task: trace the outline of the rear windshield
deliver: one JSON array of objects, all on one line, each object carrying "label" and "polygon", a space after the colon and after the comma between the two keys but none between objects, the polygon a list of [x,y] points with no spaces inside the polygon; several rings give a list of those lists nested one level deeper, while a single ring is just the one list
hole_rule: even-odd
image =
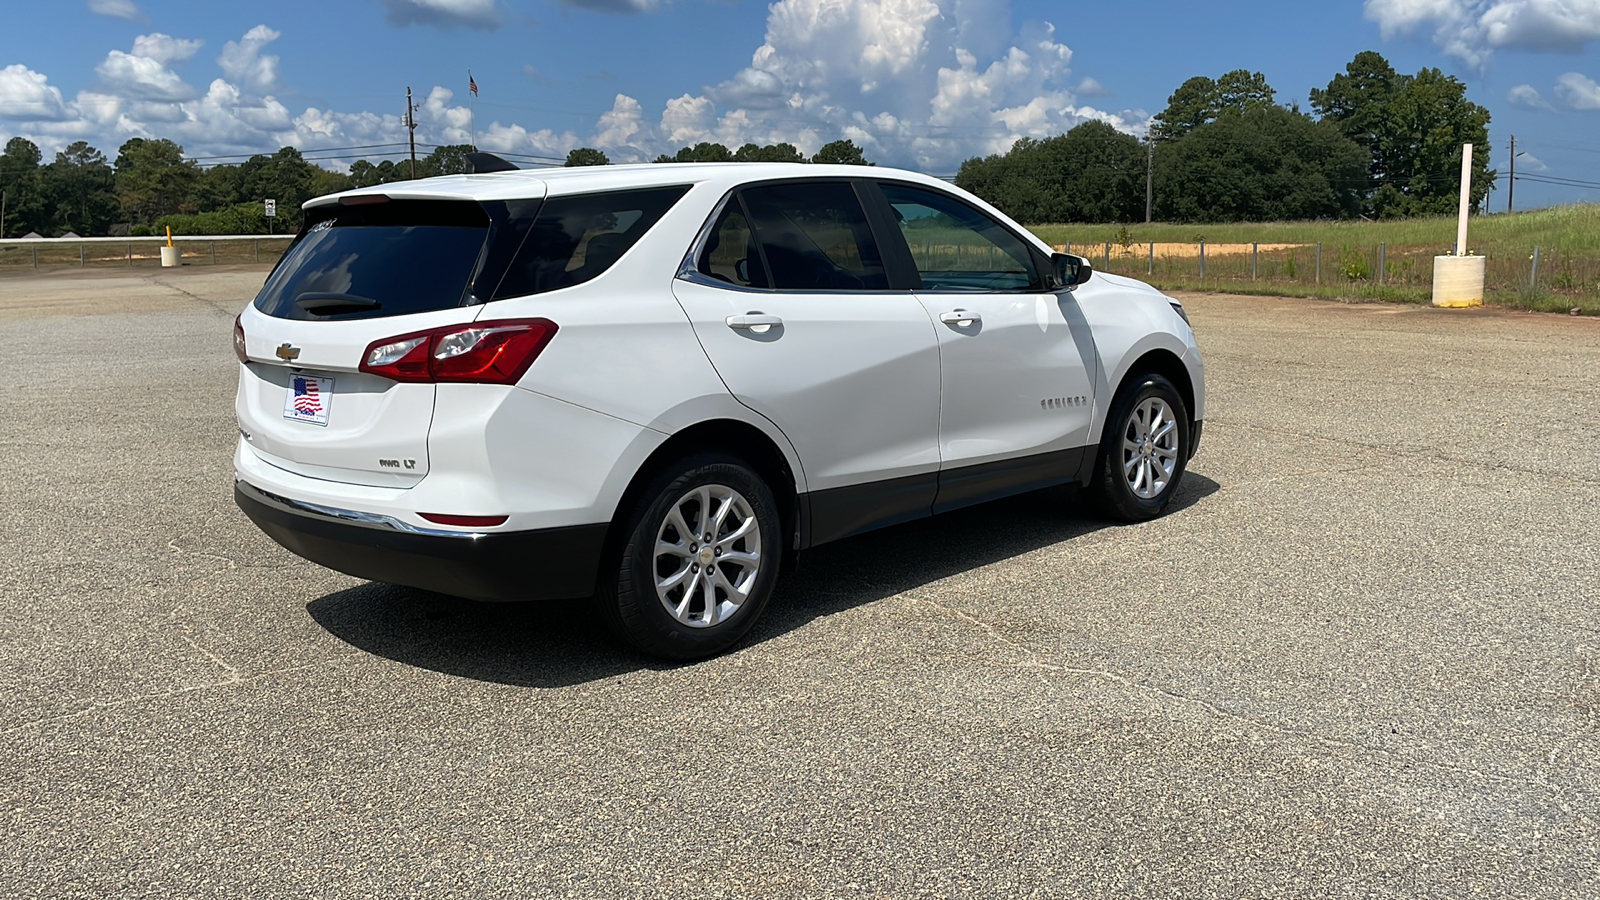
[{"label": "rear windshield", "polygon": [[468,301],[470,285],[491,230],[490,215],[477,203],[461,201],[393,201],[362,205],[319,208],[308,219],[307,229],[268,279],[255,303],[264,314],[287,319],[366,318],[395,316],[461,306]]}]

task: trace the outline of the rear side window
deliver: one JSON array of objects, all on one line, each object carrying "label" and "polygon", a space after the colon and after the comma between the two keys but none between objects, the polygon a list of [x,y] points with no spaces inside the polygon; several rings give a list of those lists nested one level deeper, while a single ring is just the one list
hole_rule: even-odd
[{"label": "rear side window", "polygon": [[887,290],[887,275],[865,214],[852,186],[845,182],[778,183],[743,190],[742,197],[753,221],[754,231],[773,287],[779,289],[817,291],[842,290]]},{"label": "rear side window", "polygon": [[390,201],[365,205],[324,208],[314,211],[305,232],[273,272],[255,301],[256,308],[268,315],[286,319],[369,318],[409,314],[463,305],[490,231],[490,216],[477,203],[450,201]]},{"label": "rear side window", "polygon": [[686,185],[549,198],[543,203],[493,299],[531,295],[581,284],[606,271],[652,227],[687,191]]}]

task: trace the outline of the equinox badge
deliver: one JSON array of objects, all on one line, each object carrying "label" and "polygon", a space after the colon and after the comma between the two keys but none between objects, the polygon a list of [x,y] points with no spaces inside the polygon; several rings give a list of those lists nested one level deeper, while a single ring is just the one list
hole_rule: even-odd
[{"label": "equinox badge", "polygon": [[297,359],[301,352],[300,348],[294,347],[287,342],[277,347],[275,352],[278,357],[286,361],[291,361]]}]

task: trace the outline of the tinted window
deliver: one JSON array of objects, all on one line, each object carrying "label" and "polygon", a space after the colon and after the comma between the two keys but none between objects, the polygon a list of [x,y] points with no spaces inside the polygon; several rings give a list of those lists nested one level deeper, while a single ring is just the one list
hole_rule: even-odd
[{"label": "tinted window", "polygon": [[869,226],[853,188],[847,182],[789,183],[749,188],[742,192],[771,282],[778,289],[805,290],[882,290],[888,287],[887,276]]},{"label": "tinted window", "polygon": [[698,262],[698,271],[714,279],[741,286],[764,288],[770,286],[749,222],[737,197],[727,204],[708,236]]},{"label": "tinted window", "polygon": [[1021,239],[983,213],[948,195],[886,182],[880,185],[903,232],[925,290],[980,291],[1019,291],[1043,289],[1032,251]]},{"label": "tinted window", "polygon": [[606,271],[684,195],[688,187],[677,186],[550,198],[544,202],[498,289],[494,293],[494,299],[535,294],[580,284]]},{"label": "tinted window", "polygon": [[255,307],[271,316],[294,319],[359,318],[400,315],[463,305],[491,227],[488,214],[477,203],[441,201],[391,201],[374,204],[317,209],[308,219],[307,230],[273,272],[257,298]]}]

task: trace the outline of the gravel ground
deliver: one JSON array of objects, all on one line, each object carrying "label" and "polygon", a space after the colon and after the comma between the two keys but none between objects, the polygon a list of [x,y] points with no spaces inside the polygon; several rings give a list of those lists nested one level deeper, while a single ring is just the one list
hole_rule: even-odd
[{"label": "gravel ground", "polygon": [[1209,363],[1212,402],[1203,445],[1171,515],[1149,524],[1110,528],[1079,513],[1070,490],[1044,491],[809,552],[751,639],[731,654],[692,666],[661,667],[619,652],[571,605],[482,605],[357,581],[299,560],[260,535],[231,503],[234,369],[228,327],[264,275],[260,268],[0,276],[0,371],[11,397],[0,435],[0,822],[0,896],[829,897],[1592,897],[1600,895],[1600,536],[1600,322],[1589,319],[1223,296],[1186,298]]}]

